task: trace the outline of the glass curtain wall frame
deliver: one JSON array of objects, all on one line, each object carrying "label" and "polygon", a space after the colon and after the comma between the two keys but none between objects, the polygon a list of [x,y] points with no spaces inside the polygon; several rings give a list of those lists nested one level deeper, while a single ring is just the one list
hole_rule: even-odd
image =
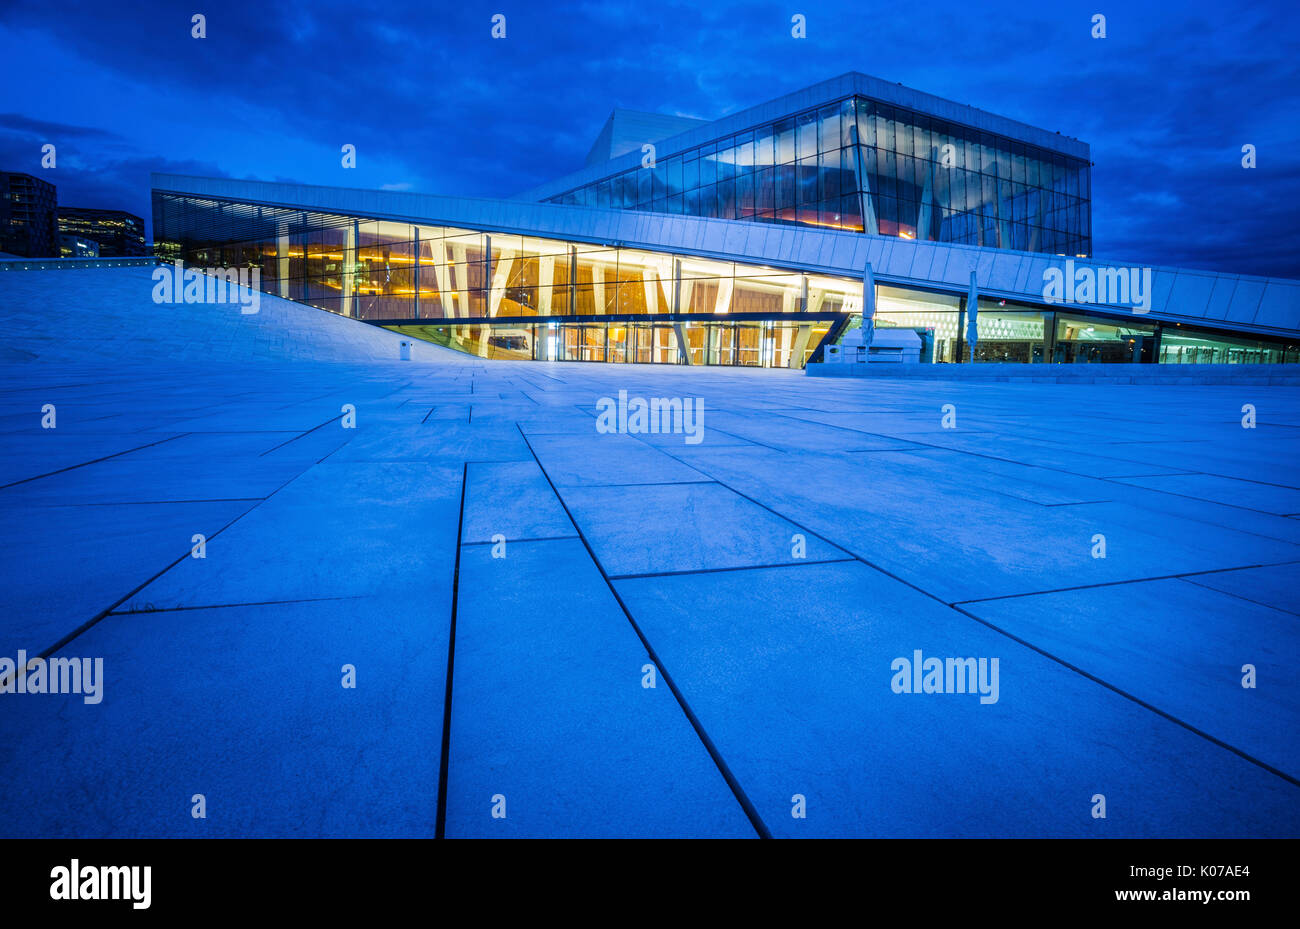
[{"label": "glass curtain wall frame", "polygon": [[789,223],[1070,256],[1087,256],[1091,253],[1090,163],[1074,157],[862,97],[850,97],[789,115],[658,159],[653,167],[637,167],[548,198],[549,202],[609,209],[629,209],[749,221]]},{"label": "glass curtain wall frame", "polygon": [[393,331],[487,359],[611,363],[666,364],[778,368],[803,368],[833,324],[833,320],[763,320],[660,322],[603,321],[595,318],[587,322],[491,323],[473,320],[461,325],[438,322],[384,325]]},{"label": "glass curtain wall frame", "polygon": [[1159,361],[1163,364],[1271,364],[1300,362],[1300,339],[1287,340],[1228,333],[1188,326],[1178,323],[1161,325],[1159,344]]},{"label": "glass curtain wall frame", "polygon": [[196,266],[254,266],[260,268],[263,290],[362,320],[414,320],[576,316],[697,314],[701,315],[835,313],[860,303],[860,281],[704,258],[456,228],[259,207],[156,194],[160,233],[180,258]]},{"label": "glass curtain wall frame", "polygon": [[[832,315],[860,313],[861,281],[734,262],[417,223],[403,223],[154,192],[155,236],[170,256],[199,267],[250,267],[260,269],[262,290],[359,319],[417,323],[441,322],[464,328],[454,340],[475,352],[501,352],[500,357],[538,357],[536,327],[525,323],[514,335],[495,326],[470,329],[476,320],[549,319],[545,356],[677,364],[682,358],[675,323],[685,316],[689,360],[701,363],[797,367],[813,353]],[[1296,341],[1015,303],[982,298],[976,361],[1088,363],[1140,360],[1167,363],[1296,363],[1300,358]],[[961,297],[881,284],[877,292],[877,326],[904,325],[922,334],[924,356],[933,362],[966,361]],[[569,337],[557,321],[615,315],[633,317],[600,336]],[[711,337],[695,320],[715,325]]]}]

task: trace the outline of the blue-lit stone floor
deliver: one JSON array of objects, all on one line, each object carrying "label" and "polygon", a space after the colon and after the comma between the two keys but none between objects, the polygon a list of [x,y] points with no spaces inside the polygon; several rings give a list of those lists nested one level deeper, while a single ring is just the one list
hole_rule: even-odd
[{"label": "blue-lit stone floor", "polygon": [[[8,273],[0,281],[14,321],[0,342],[0,550],[4,551],[0,654],[103,658],[103,701],[87,705],[80,695],[0,694],[0,833],[50,836],[435,836],[441,813],[446,836],[1294,836],[1300,829],[1300,389],[1257,386],[1129,386],[824,380],[791,372],[484,361],[423,345],[401,363],[394,334],[266,297],[260,314],[149,304],[147,271]],[[596,401],[619,394],[703,399],[703,436],[600,434]],[[894,693],[892,662],[923,656],[999,659],[997,702],[969,693]],[[55,404],[56,428],[41,429],[42,405]],[[1242,428],[1242,405],[1256,407],[1256,428]],[[205,536],[205,558],[190,557],[195,533]],[[943,405],[955,406],[956,428],[943,428]]]}]

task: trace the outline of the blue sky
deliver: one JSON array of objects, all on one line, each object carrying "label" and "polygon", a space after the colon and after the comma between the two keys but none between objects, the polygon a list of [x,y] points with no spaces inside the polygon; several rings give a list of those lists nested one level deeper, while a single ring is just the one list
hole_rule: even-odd
[{"label": "blue sky", "polygon": [[[578,167],[612,107],[619,106],[714,119],[846,71],[858,70],[1082,139],[1093,146],[1094,251],[1103,258],[1300,279],[1296,225],[1300,215],[1300,6],[1291,1],[1228,5],[1199,0],[1162,3],[906,3],[818,2],[697,4],[672,2],[363,4],[317,0],[309,4],[169,2],[21,4],[0,0],[0,167],[46,176],[58,185],[60,203],[147,212],[151,170],[481,196],[509,196]],[[58,145],[58,169],[41,171],[40,146]],[[343,170],[338,152],[344,142],[357,145],[358,167]],[[190,38],[190,15],[207,15],[207,39]],[[507,39],[490,38],[492,14],[506,14]],[[807,39],[790,38],[792,14],[807,16]],[[1090,37],[1092,14],[1107,15],[1107,39]],[[1241,146],[1257,146],[1258,168],[1242,169]]]}]

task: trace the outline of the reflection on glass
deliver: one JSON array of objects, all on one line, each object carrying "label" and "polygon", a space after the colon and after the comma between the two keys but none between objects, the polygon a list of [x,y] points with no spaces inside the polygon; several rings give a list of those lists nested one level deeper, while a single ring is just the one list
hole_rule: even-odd
[{"label": "reflection on glass", "polygon": [[1091,254],[1089,165],[1081,160],[893,106],[853,96],[661,159],[655,168],[637,168],[552,197],[550,202],[604,208],[645,210],[751,221],[792,223],[902,237],[1078,256]]},{"label": "reflection on glass", "polygon": [[[542,238],[267,207],[155,192],[155,235],[172,255],[196,266],[259,267],[264,291],[347,316],[374,321],[484,357],[636,363],[802,367],[828,333],[856,325],[861,309],[861,280],[688,256]],[[981,298],[975,360],[1027,363],[1294,363],[1300,359],[1296,343],[1197,330],[1176,324],[1052,309]],[[877,327],[910,327],[922,337],[922,361],[944,363],[967,361],[962,297],[881,284],[877,291]],[[797,148],[797,126],[773,127],[772,150],[777,158],[783,138]],[[852,122],[840,111],[840,132],[860,133],[863,112]],[[760,134],[751,141],[757,163]],[[927,140],[934,145],[937,130],[931,125]],[[1007,170],[1016,172],[1013,152]],[[885,213],[878,220],[898,222]]]}]

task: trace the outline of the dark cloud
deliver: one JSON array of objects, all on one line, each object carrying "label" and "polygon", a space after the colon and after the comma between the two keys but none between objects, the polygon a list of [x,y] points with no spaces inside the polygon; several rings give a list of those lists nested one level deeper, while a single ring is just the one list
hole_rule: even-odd
[{"label": "dark cloud", "polygon": [[99,140],[114,138],[114,134],[99,128],[80,126],[34,118],[14,113],[0,113],[0,133],[12,136],[23,136],[33,139],[64,138]]},{"label": "dark cloud", "polygon": [[[59,205],[124,210],[144,217],[150,225],[150,172],[157,171],[220,177],[224,174],[211,160],[146,157],[133,150],[124,138],[96,128],[18,118],[0,114],[0,166],[38,176],[55,185]],[[40,146],[48,139],[58,139],[56,167],[53,171],[42,168]]]}]

